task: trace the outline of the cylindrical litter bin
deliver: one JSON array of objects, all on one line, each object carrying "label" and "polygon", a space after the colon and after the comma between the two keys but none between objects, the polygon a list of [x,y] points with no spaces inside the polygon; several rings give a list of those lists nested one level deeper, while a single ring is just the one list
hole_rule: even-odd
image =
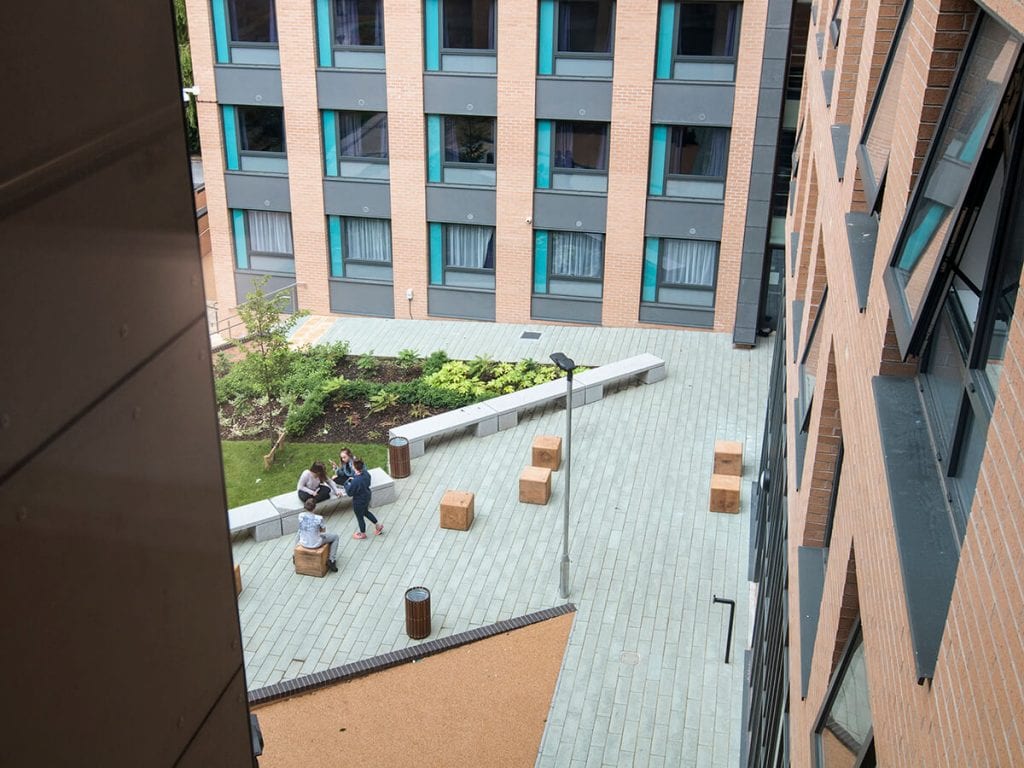
[{"label": "cylindrical litter bin", "polygon": [[413,639],[422,639],[427,637],[431,631],[430,604],[430,593],[427,588],[419,586],[408,589],[405,593],[406,630],[409,637]]},{"label": "cylindrical litter bin", "polygon": [[392,437],[388,443],[389,465],[390,474],[392,478],[405,478],[409,476],[411,472],[411,466],[409,440],[403,437]]}]

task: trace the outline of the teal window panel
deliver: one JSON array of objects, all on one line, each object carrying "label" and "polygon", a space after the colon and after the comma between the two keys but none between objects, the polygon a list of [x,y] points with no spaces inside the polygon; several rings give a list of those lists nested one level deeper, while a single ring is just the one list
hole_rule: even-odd
[{"label": "teal window panel", "polygon": [[646,302],[655,302],[657,298],[657,277],[660,242],[658,238],[646,238],[643,268],[642,273],[642,294],[641,301]]},{"label": "teal window panel", "polygon": [[656,79],[670,79],[672,75],[673,45],[674,40],[676,4],[674,0],[664,0],[660,3],[657,35],[655,75]]},{"label": "teal window panel", "polygon": [[328,177],[337,177],[339,173],[339,166],[337,140],[337,124],[336,113],[332,111],[324,111],[322,114],[324,151],[325,155],[325,172]]},{"label": "teal window panel", "polygon": [[537,154],[536,185],[537,189],[549,189],[551,185],[551,158],[553,123],[551,120],[538,120],[537,125]]},{"label": "teal window panel", "polygon": [[442,179],[442,117],[438,115],[427,115],[428,183],[440,183]]},{"label": "teal window panel", "polygon": [[536,231],[535,236],[534,261],[534,283],[533,287],[534,293],[545,294],[548,292],[548,257],[549,235],[548,231]]},{"label": "teal window panel", "polygon": [[426,70],[431,71],[438,71],[440,67],[440,55],[439,51],[440,33],[439,0],[425,0],[425,32]]},{"label": "teal window panel", "polygon": [[331,0],[316,0],[316,16],[318,63],[319,67],[333,67],[333,54],[331,22]]},{"label": "teal window panel", "polygon": [[650,166],[649,194],[653,196],[660,196],[664,194],[664,188],[667,146],[669,130],[668,126],[659,125],[652,128],[652,136]]},{"label": "teal window panel", "polygon": [[554,53],[555,0],[541,0],[539,10],[538,75],[553,75]]},{"label": "teal window panel", "polygon": [[227,17],[226,0],[212,0],[212,16],[214,31],[216,59],[217,63],[230,63],[230,51],[228,39],[228,26]]},{"label": "teal window panel", "polygon": [[237,122],[235,110],[234,106],[222,106],[222,113],[225,143],[226,164],[228,170],[239,170],[240,167],[237,132]]},{"label": "teal window panel", "polygon": [[429,251],[430,285],[443,285],[443,258],[442,225],[439,223],[429,223]]},{"label": "teal window panel", "polygon": [[243,210],[233,209],[231,210],[233,225],[235,245],[236,265],[238,269],[249,269],[249,261],[246,240],[245,213]]},{"label": "teal window panel", "polygon": [[341,217],[337,216],[328,216],[328,226],[330,257],[330,264],[331,276],[336,277],[344,277],[344,271],[342,245]]}]

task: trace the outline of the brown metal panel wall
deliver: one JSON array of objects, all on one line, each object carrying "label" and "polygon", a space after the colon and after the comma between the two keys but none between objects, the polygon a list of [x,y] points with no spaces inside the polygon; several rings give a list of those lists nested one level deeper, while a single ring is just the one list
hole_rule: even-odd
[{"label": "brown metal panel wall", "polygon": [[251,765],[241,639],[234,594],[198,244],[183,126],[171,6],[166,0],[65,2],[44,12],[30,3],[5,8],[5,46],[0,56],[11,112],[0,148],[0,307],[0,604],[4,611],[0,658],[5,659],[0,708],[4,713],[3,761],[15,765],[169,765],[201,755],[215,755],[217,765]]}]

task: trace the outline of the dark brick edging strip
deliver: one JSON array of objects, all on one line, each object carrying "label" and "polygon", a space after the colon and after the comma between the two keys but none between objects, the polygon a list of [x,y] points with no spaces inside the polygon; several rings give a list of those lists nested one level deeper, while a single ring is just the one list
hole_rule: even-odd
[{"label": "dark brick edging strip", "polygon": [[297,695],[373,673],[402,664],[414,661],[468,644],[576,611],[576,606],[570,602],[562,605],[452,635],[431,640],[381,655],[252,690],[248,692],[249,705],[263,704]]}]

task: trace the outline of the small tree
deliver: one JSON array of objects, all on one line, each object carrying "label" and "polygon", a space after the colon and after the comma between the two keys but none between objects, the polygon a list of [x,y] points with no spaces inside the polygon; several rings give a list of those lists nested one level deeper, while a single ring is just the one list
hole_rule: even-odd
[{"label": "small tree", "polygon": [[[246,366],[268,402],[280,394],[283,380],[288,374],[291,355],[288,342],[288,335],[299,319],[309,313],[303,311],[288,315],[283,313],[290,299],[286,292],[264,292],[270,277],[263,276],[254,282],[252,292],[247,295],[245,302],[237,307],[238,315],[246,325],[247,337],[233,342],[245,355],[239,364]],[[266,429],[272,429],[272,409],[266,408]]]}]

